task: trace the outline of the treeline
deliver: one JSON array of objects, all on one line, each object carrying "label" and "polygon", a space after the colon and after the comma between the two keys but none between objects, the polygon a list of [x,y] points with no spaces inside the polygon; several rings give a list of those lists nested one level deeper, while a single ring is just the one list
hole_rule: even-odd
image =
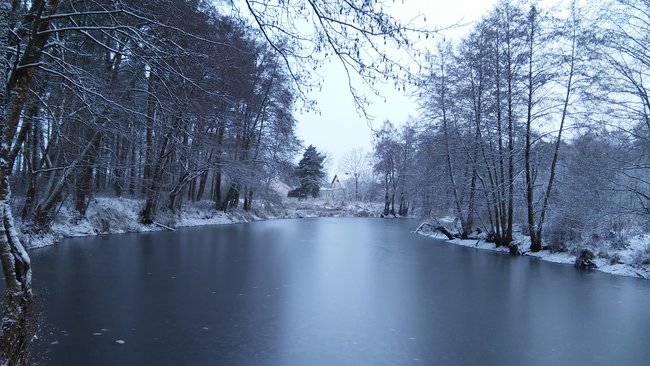
[{"label": "treeline", "polygon": [[478,229],[488,233],[488,238],[498,245],[511,245],[514,231],[518,226],[531,240],[531,251],[541,250],[542,242],[555,245],[582,237],[619,236],[625,230],[650,230],[650,100],[647,93],[650,76],[650,2],[641,0],[620,0],[591,3],[582,9],[573,1],[566,8],[544,9],[526,2],[500,1],[459,43],[437,40],[436,51],[430,54],[430,73],[425,76],[418,91],[423,116],[398,130],[389,121],[377,132],[374,147],[375,169],[385,185],[385,214],[406,214],[409,208],[417,208],[427,215],[454,215],[461,237],[469,237]]},{"label": "treeline", "polygon": [[16,118],[17,131],[9,160],[17,214],[38,229],[46,229],[65,200],[83,217],[93,195],[144,198],[140,221],[151,224],[158,209],[175,210],[185,200],[212,200],[219,210],[235,208],[243,197],[244,209],[249,210],[253,197],[267,195],[269,183],[278,172],[289,171],[299,144],[294,132],[296,121],[292,114],[295,100],[294,85],[277,53],[244,22],[223,14],[209,2],[157,0],[153,1],[119,1],[63,2],[49,15],[40,15],[40,29],[22,41],[42,43],[43,51],[31,85],[24,87],[25,106]]}]

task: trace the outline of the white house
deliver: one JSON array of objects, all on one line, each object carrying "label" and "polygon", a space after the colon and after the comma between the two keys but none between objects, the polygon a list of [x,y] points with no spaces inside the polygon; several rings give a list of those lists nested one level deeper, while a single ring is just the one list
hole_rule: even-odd
[{"label": "white house", "polygon": [[345,201],[345,191],[337,175],[335,175],[330,184],[329,187],[321,188],[321,197],[324,197],[327,204],[337,203]]}]

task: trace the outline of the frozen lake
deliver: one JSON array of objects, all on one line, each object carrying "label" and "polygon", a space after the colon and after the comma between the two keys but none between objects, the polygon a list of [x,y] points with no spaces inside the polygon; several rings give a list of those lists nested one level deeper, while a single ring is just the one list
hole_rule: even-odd
[{"label": "frozen lake", "polygon": [[63,365],[424,365],[440,364],[527,365],[591,364],[647,365],[650,358],[650,281],[577,271],[573,267],[456,246],[410,233],[418,222],[405,220],[326,218],[322,219],[283,220],[183,229],[173,232],[119,235],[65,240],[57,246],[31,251],[35,269],[34,280],[45,314],[42,334],[33,353],[39,364]]}]

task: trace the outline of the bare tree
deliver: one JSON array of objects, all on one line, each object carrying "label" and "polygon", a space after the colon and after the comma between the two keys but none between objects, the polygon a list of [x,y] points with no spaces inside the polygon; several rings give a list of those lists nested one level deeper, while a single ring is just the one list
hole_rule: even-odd
[{"label": "bare tree", "polygon": [[356,105],[365,115],[368,102],[360,88],[360,84],[376,92],[375,83],[380,80],[393,79],[397,85],[404,88],[407,83],[415,81],[414,76],[415,68],[411,70],[404,60],[417,61],[422,54],[416,46],[418,38],[424,40],[437,33],[437,28],[426,28],[426,18],[422,16],[405,23],[391,15],[387,9],[392,5],[387,1],[338,2],[332,1],[321,1],[289,2],[281,0],[244,0],[245,5],[266,40],[282,56],[298,88],[299,94],[308,107],[313,107],[313,103],[306,99],[306,92],[319,87],[322,81],[314,77],[314,70],[331,58],[339,61],[348,77],[350,91]]},{"label": "bare tree", "polygon": [[359,181],[362,180],[367,172],[369,164],[369,155],[361,148],[354,148],[343,156],[339,164],[340,170],[344,172],[344,174],[349,175],[354,179],[355,189],[354,193],[355,201],[359,202]]},{"label": "bare tree", "polygon": [[395,215],[395,197],[397,186],[397,163],[399,147],[398,146],[398,132],[392,123],[388,120],[383,123],[382,129],[378,131],[374,145],[374,159],[373,170],[380,178],[383,184],[384,190],[384,206],[383,215]]},{"label": "bare tree", "polygon": [[[611,166],[615,167],[618,177],[616,183],[620,194],[628,194],[631,200],[625,200],[622,209],[627,213],[647,221],[650,213],[650,168],[648,157],[648,151],[650,144],[650,86],[648,82],[650,75],[650,53],[648,47],[650,40],[650,3],[645,0],[618,0],[604,3],[595,22],[593,36],[590,43],[591,49],[602,62],[599,68],[610,71],[593,75],[600,88],[600,93],[592,93],[594,109],[603,112],[597,119],[598,124],[605,127],[605,132],[616,131],[609,135],[621,142],[627,151],[625,159],[613,154]],[[601,105],[607,106],[604,110]]]},{"label": "bare tree", "polygon": [[[586,69],[583,60],[578,58],[578,51],[582,52],[585,31],[574,8],[569,18],[555,19],[551,24],[548,12],[503,2],[475,26],[470,34],[460,42],[456,52],[449,46],[439,49],[436,55],[431,56],[432,64],[423,101],[424,117],[438,128],[439,140],[444,148],[445,169],[450,185],[449,194],[456,216],[460,218],[462,233],[467,236],[476,222],[488,231],[488,239],[499,245],[511,245],[516,211],[521,208],[515,200],[518,182],[523,180],[525,184],[523,207],[533,250],[540,250],[548,211],[554,207],[553,195],[565,133],[571,115],[570,110],[579,86],[583,90],[589,84],[575,77]],[[433,138],[428,129],[424,138],[430,142]],[[557,130],[549,132],[549,126],[557,126]],[[482,193],[483,203],[475,201]]]}]

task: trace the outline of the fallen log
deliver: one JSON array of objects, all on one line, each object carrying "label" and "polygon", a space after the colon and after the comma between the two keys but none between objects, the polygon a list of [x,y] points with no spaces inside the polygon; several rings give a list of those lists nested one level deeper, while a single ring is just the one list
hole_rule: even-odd
[{"label": "fallen log", "polygon": [[418,233],[423,227],[428,226],[430,227],[433,232],[437,231],[441,233],[446,236],[449,240],[455,239],[456,237],[440,223],[437,220],[433,220],[435,221],[431,223],[423,222],[415,231],[415,233]]},{"label": "fallen log", "polygon": [[166,229],[170,231],[176,231],[176,229],[165,225],[154,221],[153,224],[159,227]]}]

